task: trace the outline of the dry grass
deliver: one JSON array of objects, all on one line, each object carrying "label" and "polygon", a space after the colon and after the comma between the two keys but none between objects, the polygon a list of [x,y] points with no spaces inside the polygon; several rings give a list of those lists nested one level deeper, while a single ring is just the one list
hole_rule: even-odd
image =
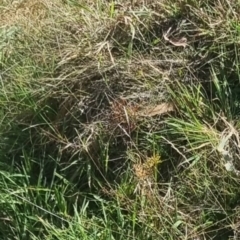
[{"label": "dry grass", "polygon": [[0,2],[0,74],[1,86],[0,97],[1,133],[0,152],[1,200],[0,228],[5,230],[0,234],[0,239],[192,239],[238,239],[239,231],[239,112],[239,21],[240,5],[235,1],[226,0],[210,1],[168,0],[152,1],[78,1],[74,0],[52,1],[5,0]]}]

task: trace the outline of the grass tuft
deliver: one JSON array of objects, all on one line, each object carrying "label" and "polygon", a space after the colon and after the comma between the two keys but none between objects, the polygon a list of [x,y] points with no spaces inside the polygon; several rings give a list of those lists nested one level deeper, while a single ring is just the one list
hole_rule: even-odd
[{"label": "grass tuft", "polygon": [[239,221],[239,178],[240,174],[239,153],[240,110],[239,85],[239,47],[240,27],[239,23],[240,5],[237,1],[226,0],[212,1],[179,0],[125,1],[81,1],[72,0],[56,1],[3,0],[0,4],[0,156],[0,239],[60,239],[114,239],[118,240],[143,239],[221,240],[240,239]]}]

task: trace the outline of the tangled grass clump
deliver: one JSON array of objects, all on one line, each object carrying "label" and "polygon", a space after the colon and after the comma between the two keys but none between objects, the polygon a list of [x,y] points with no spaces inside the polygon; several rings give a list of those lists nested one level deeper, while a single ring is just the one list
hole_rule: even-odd
[{"label": "tangled grass clump", "polygon": [[16,1],[4,0],[0,5],[0,79],[1,83],[0,98],[0,160],[0,217],[1,239],[182,239],[194,240],[199,239],[239,239],[239,109],[240,104],[239,93],[239,3],[230,0],[208,1],[171,0],[157,1],[87,1],[34,1],[24,0]]}]

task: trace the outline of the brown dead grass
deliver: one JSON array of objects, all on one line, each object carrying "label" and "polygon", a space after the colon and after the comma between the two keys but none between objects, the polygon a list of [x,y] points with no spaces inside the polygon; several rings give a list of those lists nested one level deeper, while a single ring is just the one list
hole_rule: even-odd
[{"label": "brown dead grass", "polygon": [[19,25],[31,28],[38,28],[44,25],[44,20],[47,20],[49,17],[49,13],[55,9],[56,11],[56,4],[53,3],[53,1],[48,2],[50,1],[40,0],[41,1],[34,0],[32,1],[28,0],[25,0],[21,1],[13,1],[6,6],[6,7],[2,9],[0,18],[1,22],[2,25],[7,26]]},{"label": "brown dead grass", "polygon": [[[112,1],[83,1],[83,5],[79,6],[62,1],[11,1],[1,8],[0,19],[1,29],[19,27],[20,31],[10,38],[6,37],[6,44],[2,48],[5,56],[1,57],[4,76],[11,84],[4,84],[0,103],[6,113],[7,118],[3,120],[7,128],[19,129],[14,137],[14,143],[8,151],[13,158],[22,159],[22,151],[29,151],[32,159],[50,156],[42,174],[47,178],[52,178],[51,167],[57,164],[59,172],[79,191],[101,191],[107,186],[109,192],[113,192],[117,195],[125,175],[129,171],[125,184],[131,187],[136,183],[138,192],[123,193],[119,204],[124,207],[128,202],[127,211],[135,211],[135,199],[139,208],[136,213],[144,227],[152,224],[154,229],[165,232],[166,239],[171,236],[181,239],[194,239],[207,234],[208,219],[200,214],[203,203],[205,208],[210,208],[212,203],[219,208],[214,198],[206,202],[204,191],[208,191],[201,181],[208,181],[215,186],[207,177],[211,172],[199,164],[200,171],[193,170],[189,173],[181,172],[177,168],[179,162],[187,163],[185,154],[191,154],[185,145],[192,146],[191,150],[198,151],[211,143],[202,146],[197,140],[194,144],[187,142],[195,138],[196,131],[185,130],[178,143],[176,139],[163,141],[162,134],[166,133],[165,119],[174,112],[175,108],[169,101],[168,84],[178,93],[179,82],[192,86],[196,83],[211,82],[211,67],[220,70],[222,65],[231,72],[236,59],[231,58],[239,43],[239,33],[236,26],[239,19],[239,7],[236,3],[222,0],[210,2],[202,1],[122,1],[114,5]],[[129,151],[139,154],[146,161],[136,163],[127,157]],[[175,218],[176,212],[180,217],[182,226],[173,228],[174,224],[179,223]],[[143,195],[149,197],[145,206],[141,205]],[[189,199],[184,199],[189,195],[191,199],[201,197],[192,204]],[[200,107],[192,111],[190,115],[202,110]],[[189,137],[181,147],[185,134]],[[200,127],[201,133],[205,135],[204,127]],[[185,101],[187,107],[191,108],[191,103]],[[156,164],[160,157],[163,164]],[[155,155],[158,151],[163,154]],[[55,159],[60,159],[56,164]],[[160,178],[155,179],[155,174]],[[184,204],[188,204],[188,210]]]}]

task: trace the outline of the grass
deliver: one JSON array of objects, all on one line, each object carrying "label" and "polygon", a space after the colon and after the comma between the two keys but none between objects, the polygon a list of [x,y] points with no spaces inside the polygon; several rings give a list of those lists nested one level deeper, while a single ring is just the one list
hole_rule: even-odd
[{"label": "grass", "polygon": [[239,22],[240,5],[238,1],[225,0],[213,1],[178,0],[150,1],[109,1],[105,0],[89,1],[64,0],[14,1],[6,0],[0,2],[0,152],[0,239],[64,240],[69,239],[107,239],[111,240],[150,239],[214,240],[240,239],[239,144],[240,89],[239,52],[240,28]]}]

